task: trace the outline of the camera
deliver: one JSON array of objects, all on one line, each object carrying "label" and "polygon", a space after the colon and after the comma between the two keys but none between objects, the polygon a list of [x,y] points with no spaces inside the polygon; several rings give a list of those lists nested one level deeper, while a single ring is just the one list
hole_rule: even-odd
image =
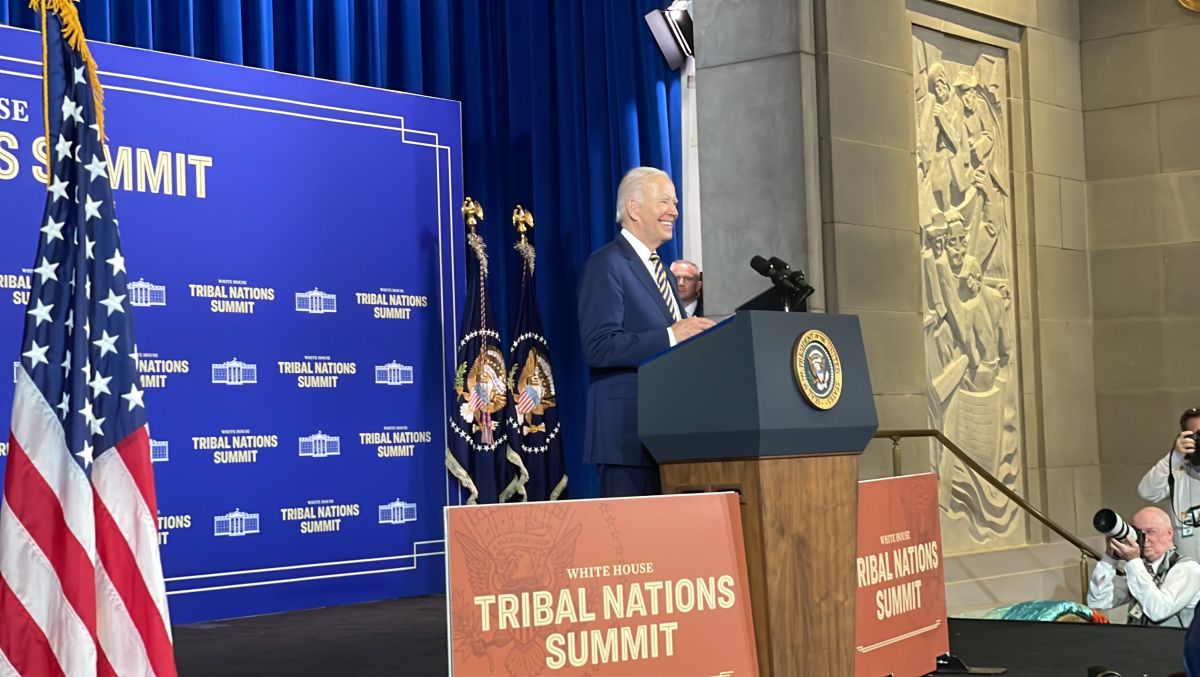
[{"label": "camera", "polygon": [[1197,445],[1197,452],[1195,452],[1186,456],[1187,461],[1192,465],[1196,467],[1200,467],[1200,439],[1197,439],[1196,433],[1190,433],[1185,437],[1195,441]]},{"label": "camera", "polygon": [[1127,523],[1112,509],[1104,508],[1095,513],[1093,524],[1097,531],[1114,539],[1129,542],[1129,537],[1132,533],[1140,550],[1145,547],[1145,534],[1136,527]]}]

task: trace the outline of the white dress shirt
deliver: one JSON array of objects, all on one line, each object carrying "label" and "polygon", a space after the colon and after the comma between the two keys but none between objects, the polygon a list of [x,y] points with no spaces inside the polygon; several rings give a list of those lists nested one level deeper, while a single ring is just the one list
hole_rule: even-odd
[{"label": "white dress shirt", "polygon": [[[655,265],[650,260],[651,250],[627,229],[622,228],[621,233],[630,243],[650,275],[650,277],[657,285]],[[674,347],[677,342],[672,330],[669,326],[667,329],[670,347]],[[683,318],[676,316],[675,319],[677,321]]]},{"label": "white dress shirt", "polygon": [[1161,557],[1147,565],[1141,558],[1136,558],[1125,563],[1125,578],[1116,577],[1116,560],[1106,553],[1094,568],[1089,585],[1087,600],[1089,606],[1099,609],[1111,609],[1135,600],[1139,601],[1146,617],[1157,624],[1174,616],[1180,617],[1165,624],[1171,627],[1188,627],[1194,608],[1200,600],[1200,563],[1190,559],[1180,559],[1167,573],[1160,587],[1155,585],[1152,572],[1157,571],[1166,556]]},{"label": "white dress shirt", "polygon": [[1147,471],[1137,487],[1142,498],[1153,503],[1170,500],[1169,477],[1174,486],[1173,504],[1165,509],[1171,516],[1174,529],[1174,543],[1179,554],[1200,561],[1200,530],[1191,525],[1185,525],[1183,521],[1190,509],[1200,504],[1200,469],[1188,462],[1182,454],[1172,450]]},{"label": "white dress shirt", "polygon": [[694,313],[696,308],[698,304],[698,299],[689,303],[684,306],[684,311],[687,317],[694,317]]}]

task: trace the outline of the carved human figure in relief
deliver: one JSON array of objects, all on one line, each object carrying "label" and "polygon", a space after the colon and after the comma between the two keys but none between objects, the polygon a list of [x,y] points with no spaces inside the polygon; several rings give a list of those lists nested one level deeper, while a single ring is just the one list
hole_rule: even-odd
[{"label": "carved human figure in relief", "polygon": [[964,323],[964,337],[970,360],[971,375],[968,381],[973,390],[984,391],[992,388],[998,362],[995,329],[988,307],[981,295],[983,271],[974,256],[966,255],[960,275],[959,297],[962,304]]},{"label": "carved human figure in relief", "polygon": [[[1019,387],[1012,369],[1015,358],[1009,171],[1005,84],[1008,78],[1003,60],[982,47],[966,60],[973,48],[959,39],[924,38],[925,30],[915,30],[913,90],[916,110],[916,164],[918,215],[922,236],[923,324],[931,424],[948,433],[998,476],[1010,478],[1019,466]],[[964,537],[980,544],[994,535],[1010,536],[1016,522],[1004,496],[991,492],[952,459],[946,462],[937,446],[931,449],[931,460],[943,478],[941,500],[948,513],[964,521],[956,525],[955,543]],[[954,53],[943,51],[953,43]]]},{"label": "carved human figure in relief", "polygon": [[949,323],[949,309],[943,294],[943,287],[939,274],[939,266],[948,269],[945,252],[948,229],[943,212],[935,211],[932,216],[932,221],[924,227],[924,237],[925,241],[922,253],[923,288],[925,293],[925,314],[923,320],[926,344],[936,347],[936,361],[930,361],[930,373],[931,381],[954,357],[954,341]]},{"label": "carved human figure in relief", "polygon": [[928,74],[928,86],[933,98],[925,97],[925,108],[921,113],[919,123],[924,133],[919,152],[928,163],[926,170],[938,208],[945,210],[954,203],[954,193],[962,194],[969,183],[966,179],[967,153],[962,103],[954,94],[945,67],[938,62],[930,66]]}]

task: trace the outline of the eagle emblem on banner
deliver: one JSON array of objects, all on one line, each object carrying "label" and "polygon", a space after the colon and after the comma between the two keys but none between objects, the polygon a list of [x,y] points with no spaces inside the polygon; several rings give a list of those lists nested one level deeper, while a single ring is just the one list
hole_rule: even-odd
[{"label": "eagle emblem on banner", "polygon": [[[535,418],[540,419],[548,408],[556,407],[556,394],[550,362],[543,352],[535,346],[530,348],[517,376],[515,382],[510,378],[509,384],[517,415],[522,428],[522,436],[537,432],[546,432],[544,422],[535,424]],[[518,365],[513,365],[513,374],[517,371]]]},{"label": "eagle emblem on banner", "polygon": [[502,352],[496,345],[487,344],[478,354],[468,370],[464,362],[458,371],[465,376],[456,379],[455,389],[460,403],[459,415],[466,424],[470,425],[472,434],[481,432],[481,440],[484,445],[494,444],[494,434],[502,421],[492,416],[504,409],[507,402],[505,388],[505,366]]}]

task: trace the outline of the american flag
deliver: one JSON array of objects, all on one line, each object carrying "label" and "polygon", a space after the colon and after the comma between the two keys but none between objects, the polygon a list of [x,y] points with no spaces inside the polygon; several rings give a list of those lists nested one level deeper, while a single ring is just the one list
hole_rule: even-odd
[{"label": "american flag", "polygon": [[524,415],[530,412],[539,404],[540,398],[533,386],[527,386],[520,391],[517,401],[517,411],[519,415]]},{"label": "american flag", "polygon": [[482,383],[478,383],[475,387],[470,390],[468,396],[468,404],[472,409],[481,410],[485,407],[488,398],[486,388]]},{"label": "american flag", "polygon": [[45,85],[49,162],[49,187],[32,278],[13,404],[7,472],[0,511],[0,674],[45,675],[175,675],[167,602],[158,549],[156,498],[149,455],[146,413],[138,376],[125,268],[103,146],[98,81],[72,1],[42,0],[46,44]]}]

